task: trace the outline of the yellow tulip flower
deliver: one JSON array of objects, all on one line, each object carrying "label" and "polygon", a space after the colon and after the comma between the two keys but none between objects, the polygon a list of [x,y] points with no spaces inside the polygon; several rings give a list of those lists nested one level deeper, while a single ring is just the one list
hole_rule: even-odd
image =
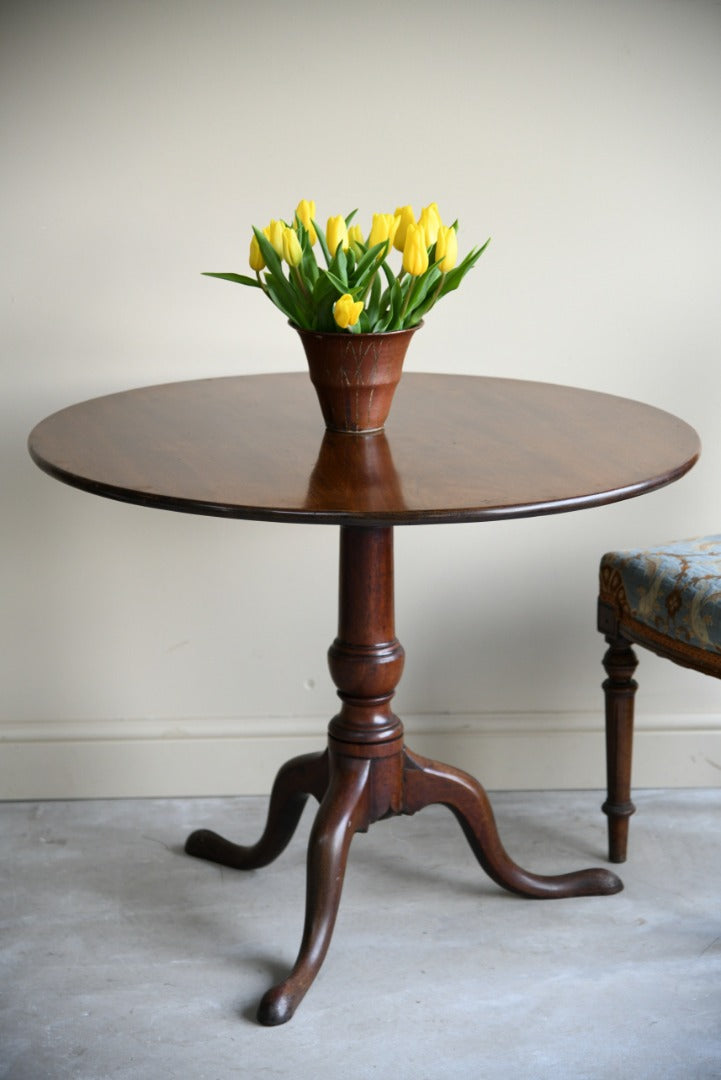
[{"label": "yellow tulip flower", "polygon": [[352,224],[348,230],[348,237],[349,245],[364,244],[364,238],[361,226],[358,224]]},{"label": "yellow tulip flower", "polygon": [[440,260],[439,267],[444,274],[452,269],[456,264],[458,255],[458,247],[456,230],[452,227],[440,226],[436,242],[435,253],[435,259]]},{"label": "yellow tulip flower", "polygon": [[336,323],[342,330],[357,323],[364,306],[362,301],[354,302],[351,294],[347,293],[341,296],[336,302],[333,309],[333,315]]},{"label": "yellow tulip flower", "polygon": [[278,256],[282,257],[283,253],[283,231],[285,227],[281,221],[275,219],[271,219],[270,224],[262,231],[271,244]]},{"label": "yellow tulip flower", "polygon": [[395,249],[402,252],[404,248],[406,238],[407,230],[409,224],[416,224],[415,216],[412,208],[409,204],[405,206],[396,208],[395,212],[395,216],[399,218],[399,223],[394,237],[393,244]]},{"label": "yellow tulip flower", "polygon": [[302,249],[296,231],[289,227],[285,227],[283,231],[282,241],[283,257],[290,267],[297,267],[300,263],[302,259]]},{"label": "yellow tulip flower", "polygon": [[317,235],[311,221],[315,218],[316,208],[315,201],[311,200],[301,200],[298,205],[295,212],[298,218],[308,232],[311,245],[315,244],[317,239]]},{"label": "yellow tulip flower", "polygon": [[368,248],[385,241],[389,241],[389,250],[392,245],[398,226],[400,222],[400,218],[392,214],[380,214],[374,213],[373,215],[371,231],[368,238]]},{"label": "yellow tulip flower", "polygon": [[429,262],[424,228],[420,223],[416,224],[408,224],[402,264],[403,270],[414,276],[418,276],[424,273],[428,268]]},{"label": "yellow tulip flower", "polygon": [[430,204],[422,210],[418,223],[423,225],[428,245],[431,246],[436,242],[439,229],[442,223],[437,204],[435,202]]},{"label": "yellow tulip flower", "polygon": [[342,245],[343,250],[348,250],[349,244],[349,236],[345,218],[341,215],[328,218],[326,230],[326,242],[331,255],[335,255],[339,245]]},{"label": "yellow tulip flower", "polygon": [[257,239],[254,233],[251,239],[249,257],[249,263],[252,270],[258,273],[264,269],[266,265]]}]

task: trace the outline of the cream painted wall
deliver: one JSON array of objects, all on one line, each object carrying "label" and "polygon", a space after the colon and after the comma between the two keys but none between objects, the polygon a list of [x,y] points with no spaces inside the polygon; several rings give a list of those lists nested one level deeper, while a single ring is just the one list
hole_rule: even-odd
[{"label": "cream painted wall", "polygon": [[[0,655],[0,797],[263,792],[289,752],[320,746],[335,700],[324,657],[335,630],[336,530],[183,517],[103,501],[54,483],[32,466],[24,448],[28,431],[44,414],[76,400],[149,382],[303,367],[298,346],[279,315],[257,295],[200,277],[202,269],[243,269],[251,223],[291,212],[299,197],[315,197],[321,217],[358,206],[365,212],[437,199],[446,218],[460,217],[462,246],[493,237],[492,245],[462,289],[434,312],[409,354],[408,368],[537,378],[625,394],[679,413],[702,433],[703,460],[684,481],[646,498],[579,514],[521,522],[397,530],[397,626],[408,660],[396,703],[419,747],[471,768],[490,786],[602,786],[601,641],[594,628],[596,566],[605,549],[721,530],[719,398],[721,387],[721,5],[710,0],[567,0],[325,3],[159,0],[7,0],[0,15],[0,100],[4,147],[0,316],[2,383],[2,605]],[[643,655],[636,779],[639,784],[716,784],[721,778],[721,689],[717,683]]]}]

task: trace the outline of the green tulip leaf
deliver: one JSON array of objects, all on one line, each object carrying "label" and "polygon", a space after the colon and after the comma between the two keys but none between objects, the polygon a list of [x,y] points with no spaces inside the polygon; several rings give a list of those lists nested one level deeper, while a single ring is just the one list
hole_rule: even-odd
[{"label": "green tulip leaf", "polygon": [[396,277],[387,262],[383,260],[381,267],[388,283],[389,290],[392,290],[396,284],[400,284],[400,279]]},{"label": "green tulip leaf", "polygon": [[379,255],[387,246],[387,241],[384,241],[368,249],[358,262],[355,272],[356,280],[354,284],[364,286],[369,275],[375,271]]},{"label": "green tulip leaf", "polygon": [[339,277],[330,270],[325,272],[327,279],[332,283],[338,295],[342,295],[350,291],[349,289],[348,282]]},{"label": "green tulip leaf", "polygon": [[448,272],[445,276],[445,280],[439,294],[439,298],[444,296],[458,288],[466,274],[476,263],[488,246],[490,242],[490,237],[482,247],[472,249],[459,265]]},{"label": "green tulip leaf", "polygon": [[367,320],[374,325],[380,313],[381,287],[381,282],[380,278],[376,273],[372,282],[369,300],[366,306]]},{"label": "green tulip leaf", "polygon": [[207,276],[249,286],[259,288],[263,288],[258,280],[249,276],[232,273],[202,272],[203,276]]},{"label": "green tulip leaf", "polygon": [[384,330],[389,331],[393,331],[401,328],[402,313],[405,301],[404,291],[396,279],[390,289],[390,310]]},{"label": "green tulip leaf", "polygon": [[289,307],[295,310],[298,306],[298,292],[282,273],[278,275],[268,272],[266,275],[266,285],[268,288],[272,287],[275,294],[283,299],[284,311]]},{"label": "green tulip leaf", "polygon": [[331,263],[328,269],[328,273],[337,276],[343,283],[343,292],[348,291],[347,262],[345,253],[341,244],[339,244]]},{"label": "green tulip leaf", "polygon": [[313,293],[312,297],[314,305],[319,308],[324,306],[330,300],[335,299],[338,293],[337,286],[329,279],[327,271],[319,271],[319,277],[313,289]]},{"label": "green tulip leaf", "polygon": [[414,299],[412,306],[410,305],[408,314],[412,317],[413,323],[411,324],[416,324],[434,305],[441,295],[443,276],[440,271],[436,267],[435,272],[418,295]]},{"label": "green tulip leaf", "polygon": [[302,260],[300,266],[302,276],[312,290],[319,275],[319,270],[312,248],[309,244],[308,247],[304,246]]},{"label": "green tulip leaf", "polygon": [[269,295],[272,301],[291,321],[297,325],[302,326],[302,317],[297,310],[294,304],[285,303],[284,299],[279,295],[272,282],[268,282],[267,289]]},{"label": "green tulip leaf", "polygon": [[332,260],[327,244],[325,233],[314,220],[313,225],[315,229],[318,239],[321,248],[326,262],[326,266],[329,266]]},{"label": "green tulip leaf", "polygon": [[417,279],[414,288],[413,293],[409,301],[408,308],[409,312],[413,310],[424,301],[429,292],[437,285],[442,275],[440,270],[437,264],[433,264],[424,274]]}]

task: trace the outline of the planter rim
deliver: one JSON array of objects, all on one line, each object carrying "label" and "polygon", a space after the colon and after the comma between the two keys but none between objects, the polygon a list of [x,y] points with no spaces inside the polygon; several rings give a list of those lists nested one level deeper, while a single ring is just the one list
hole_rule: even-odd
[{"label": "planter rim", "polygon": [[358,339],[382,337],[390,337],[414,332],[425,324],[423,319],[413,326],[393,331],[379,331],[355,333],[348,333],[342,330],[334,331],[325,331],[303,328],[288,319],[288,325],[293,329],[300,334],[314,335],[324,337],[335,337],[352,339]]}]

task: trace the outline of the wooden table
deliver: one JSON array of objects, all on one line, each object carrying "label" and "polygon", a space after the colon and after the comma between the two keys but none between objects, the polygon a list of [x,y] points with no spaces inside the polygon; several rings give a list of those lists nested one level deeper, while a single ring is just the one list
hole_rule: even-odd
[{"label": "wooden table", "polygon": [[482,868],[502,887],[525,897],[548,898],[617,893],[623,884],[606,868],[543,877],[518,867],[503,849],[487,796],[479,783],[465,772],[416,755],[404,743],[402,723],[390,708],[405,656],[394,629],[393,527],[397,525],[486,521],[583,509],[639,495],[677,480],[694,464],[700,449],[695,431],[673,415],[627,399],[556,385],[501,379],[407,373],[400,384],[385,433],[362,436],[325,433],[310,382],[305,374],[249,376],[178,383],[127,391],[72,406],[44,420],[31,434],[28,447],[37,464],[55,478],[98,495],[162,509],[243,519],[340,525],[339,623],[328,661],[342,706],[329,725],[327,749],[291,760],[280,769],[271,794],[266,830],[254,846],[239,846],[207,830],[195,831],[185,843],[189,854],[240,869],[258,868],[274,860],[289,843],[309,794],[321,803],[309,839],[305,927],[297,960],[289,976],[264,994],[257,1017],[265,1025],[289,1020],[321,967],[332,935],[352,836],[383,817],[415,813],[431,803],[445,804],[456,816]]}]

